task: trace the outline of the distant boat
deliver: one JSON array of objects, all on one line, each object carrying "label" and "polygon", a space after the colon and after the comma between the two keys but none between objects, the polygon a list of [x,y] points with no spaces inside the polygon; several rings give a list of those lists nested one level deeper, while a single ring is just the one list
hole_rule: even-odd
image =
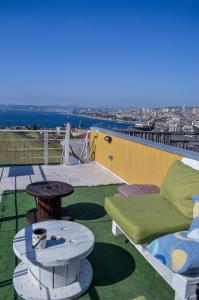
[{"label": "distant boat", "polygon": [[141,123],[134,123],[136,124],[132,127],[129,128],[132,129],[136,129],[146,131],[151,131],[154,127],[154,123],[149,122],[145,123],[143,122],[139,122]]}]

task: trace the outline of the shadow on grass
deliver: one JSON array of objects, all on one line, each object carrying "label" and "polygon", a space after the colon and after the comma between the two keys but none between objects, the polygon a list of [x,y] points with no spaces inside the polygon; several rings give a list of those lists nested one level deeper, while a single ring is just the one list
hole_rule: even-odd
[{"label": "shadow on grass", "polygon": [[[17,233],[19,229],[19,225],[18,218],[19,215],[18,210],[18,201],[17,196],[16,181],[16,176],[15,179],[15,206],[16,220],[15,229],[15,233]],[[14,298],[14,300],[17,300],[18,296],[17,298],[17,294],[13,286]],[[18,259],[16,255],[15,258],[15,268],[18,264]]]},{"label": "shadow on grass", "polygon": [[5,286],[13,284],[12,283],[12,277],[11,279],[5,280],[0,282],[0,288]]},{"label": "shadow on grass", "polygon": [[91,285],[88,291],[89,297],[91,300],[100,300],[100,298],[95,287],[92,285]]},{"label": "shadow on grass", "polygon": [[[135,268],[135,262],[133,258],[130,253],[121,247],[113,244],[103,243],[97,242],[92,253],[89,258],[90,261],[93,267],[94,274],[93,285],[96,286],[105,286],[114,284],[123,280],[128,277],[134,272]],[[92,292],[92,287],[91,290]]]},{"label": "shadow on grass", "polygon": [[71,213],[75,221],[76,220],[92,220],[101,218],[105,216],[106,214],[106,212],[102,205],[91,203],[84,202],[86,203],[79,203],[70,205],[66,207]]},{"label": "shadow on grass", "polygon": [[[25,217],[25,214],[19,214],[18,206],[18,202],[16,189],[15,188],[14,195],[14,205],[15,215],[7,217],[2,216],[0,219],[0,223],[13,220],[15,224],[15,233],[17,233],[19,228],[19,219]],[[4,278],[4,280],[0,281],[0,289],[10,285],[13,290],[13,298],[11,299],[17,300],[17,295],[14,289],[13,288],[12,282],[12,278],[8,278],[10,277],[10,273],[9,276],[5,271],[5,274],[1,274],[1,278],[3,279]],[[18,262],[17,258],[15,255],[13,270],[14,272],[14,268],[17,266]],[[12,248],[12,240],[10,241],[11,245],[10,245]],[[15,186],[16,184],[16,178],[15,180]],[[5,277],[8,277],[7,280]],[[2,260],[2,257],[0,257],[1,259]],[[1,261],[0,263],[2,263],[2,261]],[[13,255],[14,257],[14,252]],[[5,201],[4,199],[3,201]],[[1,299],[1,295],[0,297]]]},{"label": "shadow on grass", "polygon": [[15,220],[16,218],[20,219],[18,218],[23,218],[27,215],[24,214],[20,214],[22,215],[16,215],[18,216],[14,215],[16,216],[3,217],[0,218],[0,223],[6,221]]}]

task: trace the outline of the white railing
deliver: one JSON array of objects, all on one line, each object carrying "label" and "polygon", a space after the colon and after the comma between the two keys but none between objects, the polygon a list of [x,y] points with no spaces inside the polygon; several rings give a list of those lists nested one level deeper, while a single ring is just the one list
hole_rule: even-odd
[{"label": "white railing", "polygon": [[40,164],[59,163],[68,164],[69,160],[69,153],[70,131],[70,124],[67,123],[66,130],[30,130],[14,129],[16,130],[8,129],[0,129],[0,165],[5,165],[36,164]]}]

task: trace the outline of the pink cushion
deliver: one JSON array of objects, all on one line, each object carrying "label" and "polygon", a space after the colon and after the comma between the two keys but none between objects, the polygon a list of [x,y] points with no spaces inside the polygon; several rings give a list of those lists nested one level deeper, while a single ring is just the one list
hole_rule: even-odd
[{"label": "pink cushion", "polygon": [[132,185],[123,185],[118,187],[117,191],[120,196],[132,196],[148,194],[155,194],[160,192],[160,188],[159,187],[155,185],[143,184],[134,184]]}]

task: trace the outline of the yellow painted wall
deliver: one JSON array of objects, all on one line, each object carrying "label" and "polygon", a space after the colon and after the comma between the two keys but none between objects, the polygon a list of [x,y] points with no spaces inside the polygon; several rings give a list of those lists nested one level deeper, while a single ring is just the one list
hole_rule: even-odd
[{"label": "yellow painted wall", "polygon": [[[91,132],[91,156],[92,158],[128,183],[141,184],[154,184],[161,185],[166,174],[170,166],[174,160],[180,160],[183,158],[181,156],[134,142],[124,139],[117,137],[112,136],[112,141],[113,142],[109,143],[103,140],[106,134],[99,132]],[[113,157],[113,160],[109,159],[109,155]]]}]

